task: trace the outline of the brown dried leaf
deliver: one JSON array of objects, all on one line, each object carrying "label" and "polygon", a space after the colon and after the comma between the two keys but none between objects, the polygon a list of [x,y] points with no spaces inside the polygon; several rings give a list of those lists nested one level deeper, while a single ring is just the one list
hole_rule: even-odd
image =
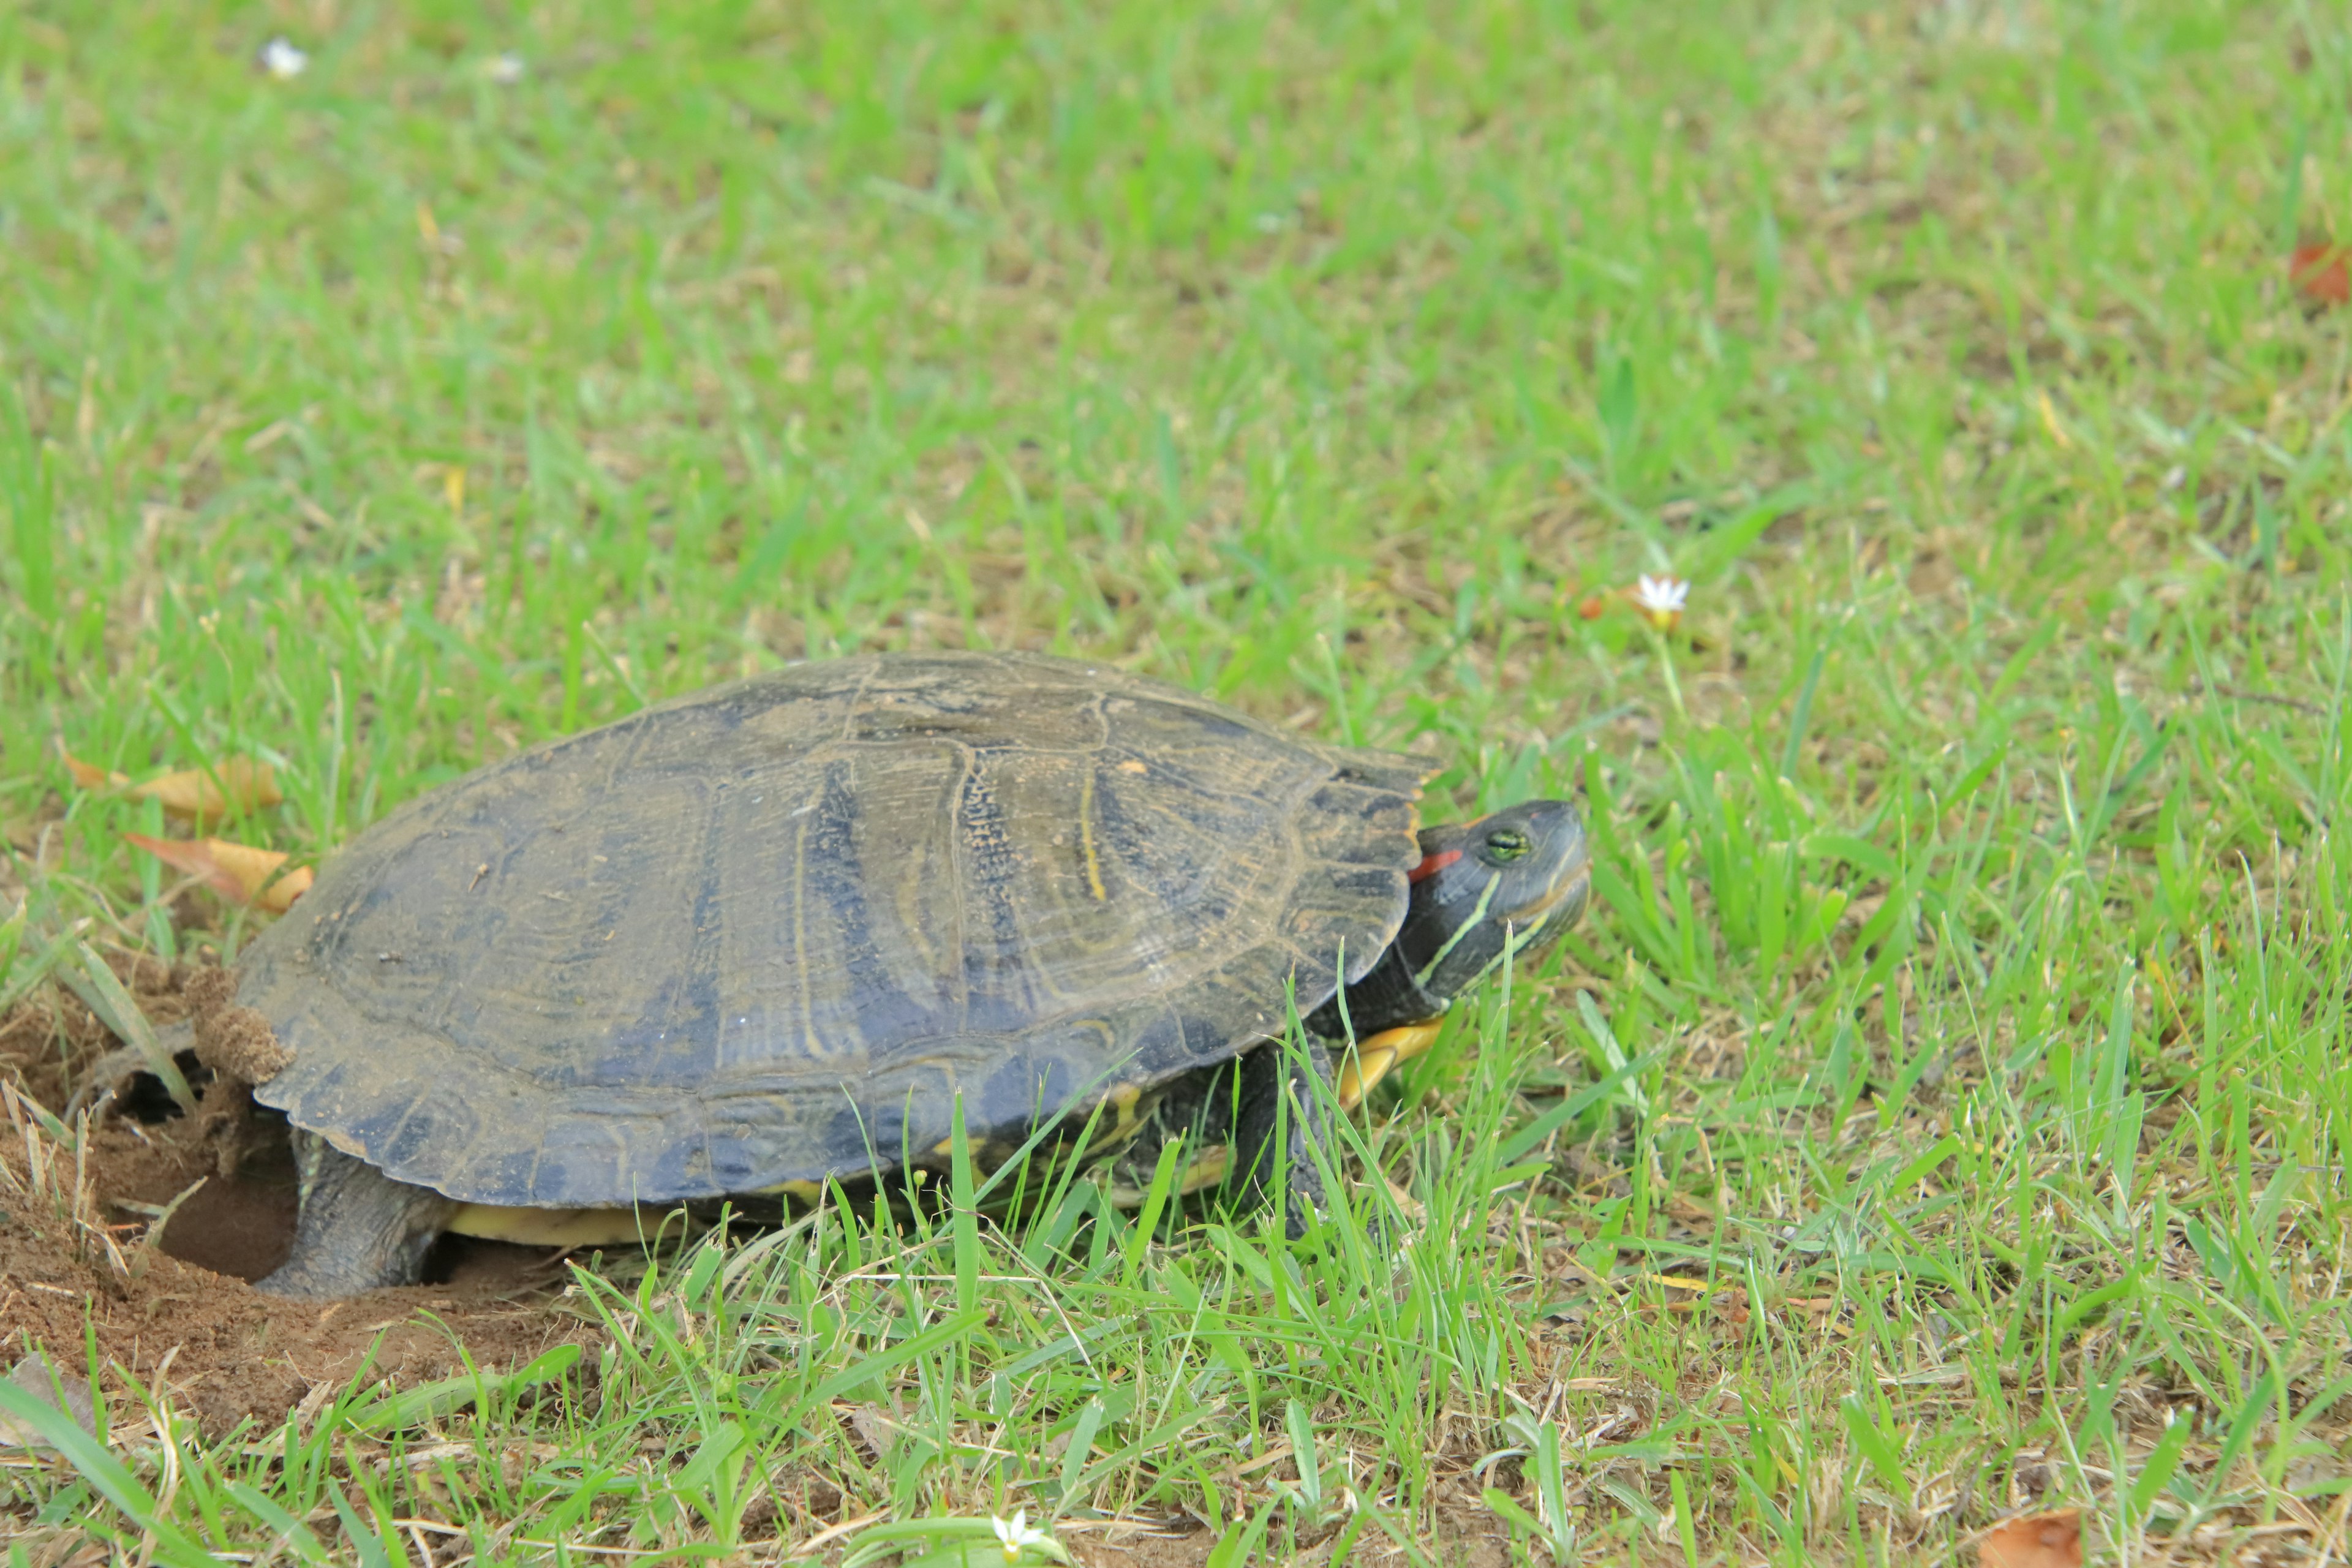
[{"label": "brown dried leaf", "polygon": [[1983,1568],[2081,1568],[2084,1561],[2081,1540],[2080,1510],[2070,1509],[2013,1518],[1991,1529],[1979,1542],[1979,1562]]},{"label": "brown dried leaf", "polygon": [[224,897],[281,913],[312,883],[313,872],[307,866],[277,877],[288,856],[284,853],[215,838],[190,841],[158,839],[137,834],[125,834],[126,839],[185,874],[199,878]]},{"label": "brown dried leaf", "polygon": [[879,1407],[869,1404],[862,1404],[851,1407],[846,1413],[846,1420],[853,1430],[877,1460],[886,1460],[895,1446],[903,1428]]},{"label": "brown dried leaf", "polygon": [[282,798],[270,766],[243,758],[228,758],[211,770],[189,770],[170,773],[133,787],[133,793],[160,800],[167,813],[190,819],[223,816],[233,810],[246,812],[279,804]]},{"label": "brown dried leaf", "polygon": [[1667,1211],[1671,1217],[1693,1226],[1712,1226],[1717,1217],[1712,1209],[1682,1194],[1676,1194],[1668,1201]]},{"label": "brown dried leaf", "polygon": [[87,789],[127,788],[134,795],[157,798],[168,815],[192,819],[223,816],[233,810],[247,812],[280,804],[282,796],[270,766],[245,758],[226,758],[212,770],[182,770],[134,786],[124,773],[108,772],[64,752],[66,766],[79,786]]},{"label": "brown dried leaf", "polygon": [[86,789],[100,789],[127,785],[130,782],[126,774],[113,773],[78,759],[69,752],[61,752],[64,762],[78,786]]}]

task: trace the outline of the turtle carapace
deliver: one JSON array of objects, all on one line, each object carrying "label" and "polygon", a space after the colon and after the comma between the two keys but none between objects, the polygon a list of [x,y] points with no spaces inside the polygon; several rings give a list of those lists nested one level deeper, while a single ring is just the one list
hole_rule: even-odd
[{"label": "turtle carapace", "polygon": [[[1426,759],[1320,744],[1176,689],[1087,664],[1017,653],[921,653],[814,662],[710,689],[516,755],[409,803],[356,837],[240,962],[236,1000],[265,1022],[286,1065],[255,1089],[296,1128],[304,1179],[295,1249],[264,1289],[324,1297],[415,1280],[431,1238],[445,1229],[560,1245],[621,1240],[646,1205],[784,1193],[946,1163],[958,1101],[971,1150],[1001,1159],[1049,1120],[1091,1120],[1101,1152],[1146,1173],[1165,1139],[1184,1136],[1194,1184],[1227,1172],[1263,1193],[1276,1172],[1294,1230],[1324,1201],[1315,1151],[1328,1112],[1433,1037],[1438,1015],[1477,979],[1574,922],[1587,897],[1586,838],[1570,805],[1533,800],[1464,825],[1418,826]],[[1293,1011],[1309,1025],[1309,1048],[1281,1048]]]}]

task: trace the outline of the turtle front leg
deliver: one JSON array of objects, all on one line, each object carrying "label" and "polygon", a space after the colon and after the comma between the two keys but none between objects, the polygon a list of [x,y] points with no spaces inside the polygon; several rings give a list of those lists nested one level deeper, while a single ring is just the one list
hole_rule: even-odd
[{"label": "turtle front leg", "polygon": [[257,1289],[280,1296],[317,1299],[343,1297],[375,1289],[419,1283],[425,1253],[458,1205],[434,1190],[394,1181],[372,1165],[336,1150],[321,1137],[299,1130],[293,1135],[299,1175],[299,1211],[293,1249],[282,1266],[255,1284]]},{"label": "turtle front leg", "polygon": [[1326,1192],[1317,1153],[1329,1160],[1327,1108],[1332,1101],[1332,1069],[1328,1050],[1317,1040],[1302,1045],[1271,1040],[1242,1058],[1239,1117],[1235,1130],[1235,1167],[1245,1196],[1260,1203],[1272,1202],[1271,1182],[1278,1170],[1285,1189],[1285,1232],[1293,1241],[1304,1237],[1314,1217],[1325,1212]]},{"label": "turtle front leg", "polygon": [[1224,1182],[1232,1170],[1234,1117],[1241,1092],[1238,1060],[1198,1068],[1168,1084],[1153,1102],[1132,1138],[1106,1162],[1107,1194],[1115,1207],[1139,1209],[1146,1201],[1164,1150],[1171,1142],[1181,1143],[1182,1163],[1176,1172],[1175,1191],[1185,1195]]}]

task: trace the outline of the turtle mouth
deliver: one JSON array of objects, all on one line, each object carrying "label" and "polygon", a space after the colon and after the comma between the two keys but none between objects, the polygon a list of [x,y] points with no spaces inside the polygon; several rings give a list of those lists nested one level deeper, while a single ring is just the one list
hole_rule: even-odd
[{"label": "turtle mouth", "polygon": [[[1575,873],[1555,879],[1537,900],[1496,918],[1504,932],[1501,942],[1481,973],[1482,976],[1525,952],[1549,942],[1552,936],[1567,929],[1581,915],[1590,884],[1589,865],[1580,864]],[[1565,906],[1566,919],[1554,921]]]},{"label": "turtle mouth", "polygon": [[1541,899],[1506,914],[1500,918],[1514,934],[1515,944],[1523,943],[1539,931],[1550,925],[1556,913],[1567,907],[1573,916],[1581,911],[1589,888],[1589,877],[1580,876],[1558,884]]}]

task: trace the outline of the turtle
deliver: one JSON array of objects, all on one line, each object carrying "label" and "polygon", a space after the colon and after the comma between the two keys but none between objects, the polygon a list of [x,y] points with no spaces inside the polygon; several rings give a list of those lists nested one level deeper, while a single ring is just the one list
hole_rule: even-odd
[{"label": "turtle", "polygon": [[1076,1137],[1130,1200],[1176,1141],[1187,1190],[1224,1183],[1279,1206],[1293,1237],[1325,1211],[1328,1119],[1434,1038],[1447,1006],[1484,975],[1574,923],[1589,892],[1587,836],[1572,803],[1539,798],[1446,826],[1417,820],[1429,758],[1325,743],[1108,665],[1015,651],[892,652],[807,662],[708,689],[501,760],[398,806],[325,863],[309,892],[245,951],[194,1027],[200,1054],[241,1078],[293,1128],[300,1194],[293,1248],[260,1289],[317,1299],[420,1281],[428,1246],[444,1231],[560,1246],[614,1243],[676,1205],[726,1199],[818,1202],[828,1185],[950,1170],[957,1142],[986,1170],[1053,1134]]}]

